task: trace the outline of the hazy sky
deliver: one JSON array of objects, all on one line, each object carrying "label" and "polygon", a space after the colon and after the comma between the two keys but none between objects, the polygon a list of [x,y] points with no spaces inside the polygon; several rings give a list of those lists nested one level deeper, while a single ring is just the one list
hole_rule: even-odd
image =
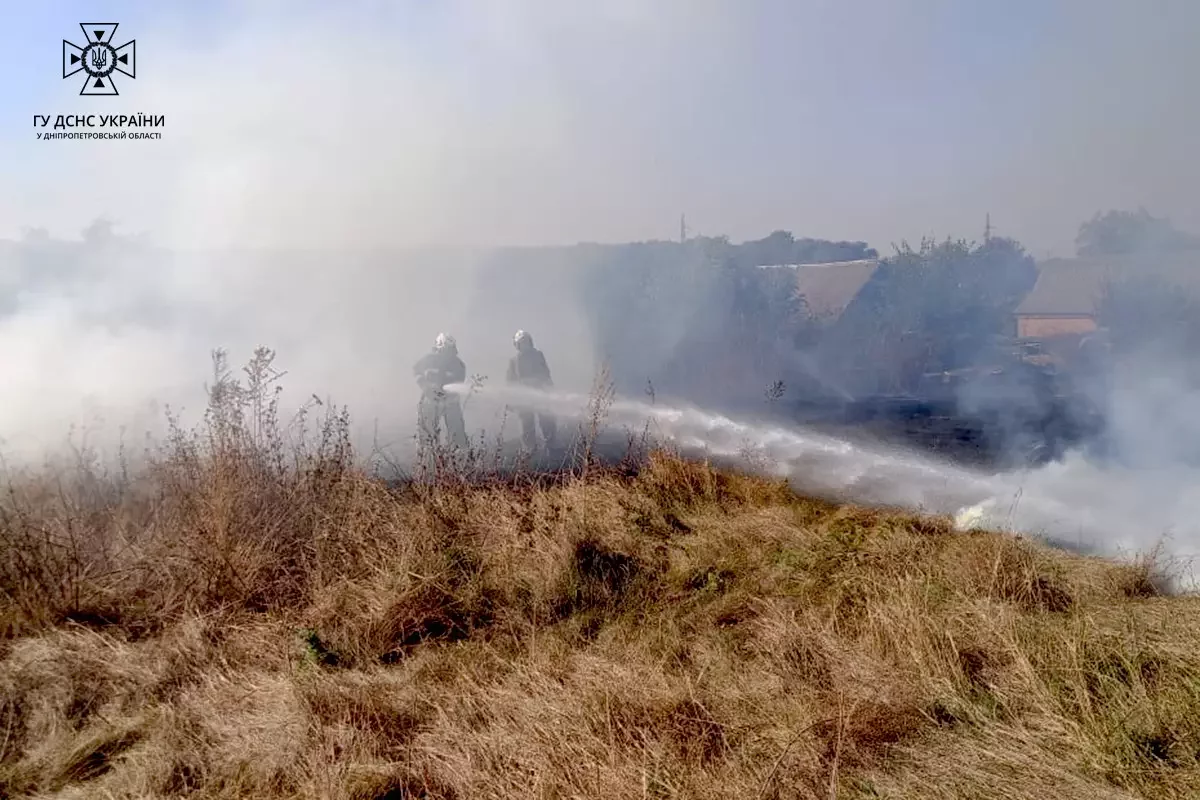
[{"label": "hazy sky", "polygon": [[[100,212],[167,243],[247,242],[530,243],[674,238],[683,211],[695,232],[753,239],[779,227],[816,237],[865,239],[883,251],[902,236],[979,234],[988,211],[998,232],[1017,236],[1035,252],[1068,254],[1078,223],[1100,208],[1143,206],[1200,231],[1200,162],[1193,153],[1200,86],[1200,4],[1186,0],[965,1],[637,0],[403,0],[164,2],[3,1],[9,71],[0,102],[0,237],[36,225],[70,237]],[[118,43],[137,38],[138,78],[120,80],[121,97],[78,97],[79,76],[61,80],[61,39],[79,39],[83,21],[119,21]],[[139,113],[167,115],[162,142],[36,141],[32,114]]]}]

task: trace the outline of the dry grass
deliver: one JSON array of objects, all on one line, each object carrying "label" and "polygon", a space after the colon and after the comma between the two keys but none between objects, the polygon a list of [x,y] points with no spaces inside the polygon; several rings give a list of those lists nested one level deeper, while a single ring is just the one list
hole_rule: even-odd
[{"label": "dry grass", "polygon": [[556,482],[443,480],[390,487],[353,466],[342,416],[329,415],[312,443],[280,431],[266,390],[246,394],[224,378],[214,387],[213,412],[204,428],[178,434],[149,471],[132,480],[91,469],[13,476],[0,510],[0,796],[79,798],[701,798],[1200,797],[1200,604],[1159,594],[1151,569],[1070,556],[1017,537],[955,533],[945,521],[834,506],[796,498],[782,485],[655,453],[636,473],[595,468]]}]

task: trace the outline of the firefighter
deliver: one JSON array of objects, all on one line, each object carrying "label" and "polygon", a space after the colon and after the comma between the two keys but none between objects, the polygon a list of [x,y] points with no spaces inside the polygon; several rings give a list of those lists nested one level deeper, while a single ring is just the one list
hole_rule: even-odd
[{"label": "firefighter", "polygon": [[444,422],[448,440],[454,446],[465,449],[468,444],[459,397],[445,391],[446,385],[466,382],[465,363],[459,358],[455,338],[444,333],[438,333],[432,351],[419,360],[414,367],[414,374],[422,391],[418,414],[418,425],[423,445],[434,446],[438,443],[440,423]]},{"label": "firefighter", "polygon": [[[534,347],[533,339],[529,333],[519,329],[514,336],[514,343],[517,353],[509,362],[507,376],[507,383],[537,389],[546,390],[553,387],[550,371],[543,353]],[[554,441],[556,430],[556,418],[543,410],[539,411],[529,406],[521,406],[516,409],[521,424],[523,445],[530,452],[537,448],[537,424],[539,424],[547,449],[551,447]]]}]

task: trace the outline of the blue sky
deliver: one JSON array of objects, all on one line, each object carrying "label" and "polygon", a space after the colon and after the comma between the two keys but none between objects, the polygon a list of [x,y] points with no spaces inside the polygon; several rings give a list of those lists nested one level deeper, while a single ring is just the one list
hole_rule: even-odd
[{"label": "blue sky", "polygon": [[[423,1],[166,3],[66,1],[4,4],[16,71],[0,98],[1,236],[35,224],[69,235],[99,210],[164,239],[196,237],[420,242],[467,238],[500,243],[673,237],[681,211],[698,232],[755,238],[782,227],[803,235],[866,239],[878,247],[928,234],[977,235],[988,212],[998,230],[1023,239],[1037,253],[1069,251],[1077,224],[1100,208],[1143,206],[1200,230],[1194,145],[1200,4],[1112,2],[817,1],[564,3],[530,0],[488,3]],[[121,99],[83,98],[59,76],[60,39],[78,37],[80,21],[118,21],[120,38],[138,38],[139,78],[123,82]],[[100,110],[169,114],[164,142],[117,148],[90,142],[35,142],[31,115]],[[79,180],[106,181],[105,200],[79,198]]]}]

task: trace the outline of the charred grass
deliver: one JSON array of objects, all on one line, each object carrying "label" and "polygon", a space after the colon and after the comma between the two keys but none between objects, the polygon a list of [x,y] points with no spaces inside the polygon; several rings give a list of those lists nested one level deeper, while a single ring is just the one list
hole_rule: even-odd
[{"label": "charred grass", "polygon": [[327,415],[312,444],[283,446],[271,404],[226,382],[201,430],[180,432],[136,479],[87,466],[9,476],[0,521],[0,797],[399,798],[873,798],[1200,797],[1200,606],[1193,598],[1164,596],[1151,563],[1130,566],[1064,554],[1027,539],[988,533],[957,534],[945,520],[830,505],[796,497],[782,485],[654,451],[636,470],[591,468],[558,480],[438,478],[390,486],[354,465],[342,415]]}]

